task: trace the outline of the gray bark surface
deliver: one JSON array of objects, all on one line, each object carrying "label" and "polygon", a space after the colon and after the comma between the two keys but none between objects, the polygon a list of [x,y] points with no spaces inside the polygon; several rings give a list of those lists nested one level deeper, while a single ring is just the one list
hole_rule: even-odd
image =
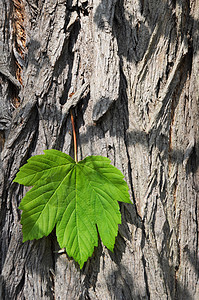
[{"label": "gray bark surface", "polygon": [[[12,29],[15,18],[14,1],[0,0],[0,155],[0,299],[93,299],[107,300],[112,299],[153,299],[199,300],[199,207],[198,202],[199,180],[199,43],[199,0],[134,0],[27,0],[21,1],[26,42],[23,55],[16,50],[16,32]],[[78,160],[84,159],[88,155],[102,155],[110,158],[113,164],[122,171],[128,184],[133,205],[121,204],[122,221],[113,254],[100,243],[82,269],[64,252],[60,252],[54,232],[41,240],[22,243],[19,204],[28,189],[12,182],[17,172],[30,156],[43,153],[44,149],[57,149],[73,156],[72,126],[68,112],[72,106],[74,110],[78,147]],[[22,70],[22,85],[16,80],[16,60]],[[16,106],[13,102],[15,95],[21,103]]]}]

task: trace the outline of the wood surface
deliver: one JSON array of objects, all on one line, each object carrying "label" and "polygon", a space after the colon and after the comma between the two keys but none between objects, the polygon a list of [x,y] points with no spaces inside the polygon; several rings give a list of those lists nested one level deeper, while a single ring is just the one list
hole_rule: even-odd
[{"label": "wood surface", "polygon": [[[66,0],[0,0],[0,9],[0,184],[0,300],[66,299],[135,300],[141,299],[162,300],[199,300],[199,206],[198,202],[199,180],[199,0],[194,0]],[[63,250],[60,254],[55,232],[40,240],[22,243],[21,213],[17,207],[28,189],[12,182],[18,170],[32,155],[41,154],[44,149],[57,149],[73,156],[72,130],[69,111],[72,106],[74,111],[78,148],[78,161],[89,155],[102,155],[110,158],[113,164],[122,171],[128,184],[133,205],[121,204],[122,221],[113,254],[100,243],[93,255],[85,264],[82,270]]]}]

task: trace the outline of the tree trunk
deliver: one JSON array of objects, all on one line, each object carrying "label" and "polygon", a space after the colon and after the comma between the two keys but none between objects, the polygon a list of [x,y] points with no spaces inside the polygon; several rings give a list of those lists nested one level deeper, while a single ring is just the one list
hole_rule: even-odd
[{"label": "tree trunk", "polygon": [[[0,21],[0,149],[1,153],[0,220],[0,299],[105,299],[162,299],[199,299],[199,250],[198,233],[199,212],[198,203],[199,177],[199,144],[198,140],[199,96],[199,0],[187,0],[94,0],[0,0]],[[28,189],[12,182],[21,165],[32,155],[42,154],[44,149],[57,149],[73,156],[73,145],[69,112],[72,106],[75,116],[79,161],[89,155],[102,155],[110,158],[113,164],[122,171],[128,184],[133,205],[121,204],[122,221],[113,254],[100,243],[82,269],[64,252],[60,252],[54,232],[41,240],[22,243],[19,204]]]}]

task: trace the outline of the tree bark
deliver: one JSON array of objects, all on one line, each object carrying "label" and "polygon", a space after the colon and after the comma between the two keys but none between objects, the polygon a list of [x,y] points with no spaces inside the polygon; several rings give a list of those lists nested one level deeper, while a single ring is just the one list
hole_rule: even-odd
[{"label": "tree bark", "polygon": [[[0,21],[0,136],[1,166],[0,205],[0,299],[133,299],[191,299],[199,299],[199,253],[198,230],[199,214],[198,201],[199,179],[199,144],[198,139],[199,95],[199,0],[187,0],[94,0],[0,0]],[[44,149],[57,149],[73,156],[73,145],[69,112],[72,106],[74,111],[78,146],[78,160],[84,159],[88,155],[102,155],[110,158],[113,164],[122,171],[128,184],[133,205],[121,204],[122,221],[113,253],[107,250],[100,242],[93,255],[85,264],[82,270],[64,251],[60,253],[54,232],[49,236],[36,241],[22,243],[19,204],[28,189],[12,182],[20,167],[33,155],[42,154]]]}]

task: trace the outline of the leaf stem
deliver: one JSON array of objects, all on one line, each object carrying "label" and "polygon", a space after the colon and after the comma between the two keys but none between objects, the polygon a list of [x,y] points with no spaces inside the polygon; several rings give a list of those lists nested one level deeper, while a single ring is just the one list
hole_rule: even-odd
[{"label": "leaf stem", "polygon": [[74,147],[74,156],[76,164],[78,162],[77,159],[77,145],[76,134],[74,120],[73,116],[72,109],[70,109],[71,120],[73,132]]}]

